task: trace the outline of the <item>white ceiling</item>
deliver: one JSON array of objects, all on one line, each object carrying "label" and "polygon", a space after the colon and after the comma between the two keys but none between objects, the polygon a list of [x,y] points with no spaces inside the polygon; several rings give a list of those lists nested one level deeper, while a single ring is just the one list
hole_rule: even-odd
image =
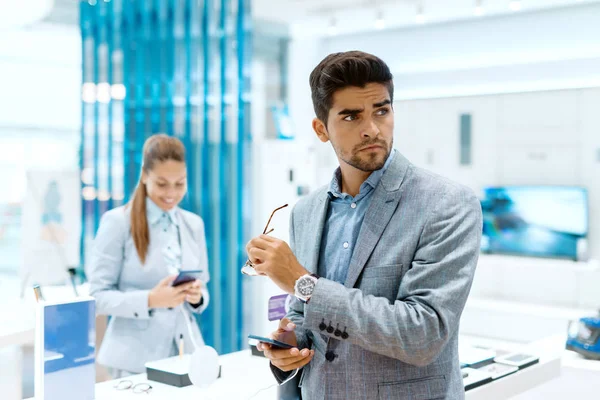
[{"label": "white ceiling", "polygon": [[54,6],[45,21],[46,22],[61,24],[66,25],[79,25],[79,1],[75,0],[54,0]]},{"label": "white ceiling", "polygon": [[329,27],[335,24],[335,34],[351,34],[375,29],[375,23],[380,13],[385,21],[385,29],[392,28],[415,26],[418,5],[421,1],[426,24],[504,15],[519,12],[529,12],[561,7],[581,7],[587,4],[600,2],[600,0],[520,0],[521,11],[512,11],[509,4],[514,0],[480,0],[484,11],[483,16],[475,16],[476,0],[276,0],[252,0],[253,13],[256,19],[283,22],[291,25],[294,36],[314,35],[330,35],[334,31]]},{"label": "white ceiling", "polygon": [[[375,23],[379,13],[384,17],[386,29],[415,26],[418,2],[422,2],[426,24],[481,18],[474,15],[476,0],[251,0],[253,16],[260,21],[274,21],[291,25],[294,36],[317,35],[331,35],[330,27],[335,19],[335,34],[348,34],[375,30]],[[78,25],[78,0],[54,0],[54,6],[46,21],[56,23]],[[600,0],[521,0],[522,12],[538,11],[550,8],[584,6],[591,3],[599,3]],[[485,17],[504,15],[515,13],[508,8],[512,0],[481,0]]]},{"label": "white ceiling", "polygon": [[0,0],[0,30],[4,31],[31,25],[46,17],[54,5],[54,0]]}]

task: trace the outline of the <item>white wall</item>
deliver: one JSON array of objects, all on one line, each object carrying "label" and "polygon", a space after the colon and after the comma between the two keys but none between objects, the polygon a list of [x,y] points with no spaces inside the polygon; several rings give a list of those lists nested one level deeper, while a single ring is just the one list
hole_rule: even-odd
[{"label": "white wall", "polygon": [[[289,224],[290,212],[298,198],[298,186],[307,186],[313,189],[314,172],[311,167],[315,165],[314,155],[310,147],[310,137],[304,136],[291,140],[275,139],[275,135],[270,107],[268,103],[269,81],[269,70],[263,60],[256,59],[253,63],[252,70],[253,77],[252,88],[251,129],[253,138],[252,149],[252,176],[250,177],[252,190],[250,230],[251,238],[261,233],[273,210],[287,203],[289,206],[277,212],[271,221],[270,226],[275,229],[271,235],[289,243]],[[248,333],[265,335],[277,329],[278,321],[268,321],[268,301],[270,297],[285,293],[270,280],[263,277],[248,277],[243,279],[243,290],[246,295],[243,312],[244,330],[242,337],[246,337]],[[294,180],[290,182],[290,170]],[[292,110],[299,110],[292,106]]]},{"label": "white wall", "polygon": [[[317,143],[310,124],[314,116],[308,81],[309,74],[323,57],[332,52],[358,49],[376,54],[389,64],[394,74],[396,100],[443,98],[449,97],[594,87],[600,87],[600,15],[600,4],[583,4],[578,6],[544,11],[420,26],[410,28],[322,38],[314,37],[296,37],[291,41],[289,62],[290,70],[290,107],[292,120],[299,136],[311,140],[317,152],[315,185],[325,184],[329,181],[331,168],[337,163],[330,146]],[[479,109],[478,124],[485,124],[486,115],[493,115],[491,100],[487,99],[488,107]],[[582,125],[587,144],[595,127]],[[408,122],[397,120],[398,129],[409,129]],[[487,176],[485,172],[478,171],[479,182]],[[535,137],[544,143],[544,134]],[[423,160],[423,154],[419,154],[416,161]],[[587,115],[594,111],[581,109]],[[493,140],[488,136],[477,140]],[[578,174],[590,174],[585,169]],[[486,163],[483,168],[492,168]]]},{"label": "white wall", "polygon": [[[590,248],[592,257],[600,258],[600,158],[600,115],[597,111],[600,100],[600,88],[584,89],[423,100],[411,100],[401,101],[396,104],[396,146],[415,163],[469,186],[478,192],[488,185],[530,184],[581,185],[589,188],[590,204]],[[462,167],[459,162],[459,118],[462,113],[472,114],[472,165]]]},{"label": "white wall", "polygon": [[[308,80],[309,73],[323,57],[332,52],[358,49],[379,55],[394,72],[397,145],[412,161],[479,190],[485,185],[529,183],[584,185],[590,188],[592,257],[600,257],[600,120],[596,117],[600,96],[600,68],[600,4],[583,4],[578,6],[544,11],[420,26],[411,28],[314,39],[297,37],[290,48],[292,118],[296,126],[304,127],[302,134],[314,136],[308,125],[313,116]],[[461,168],[458,161],[459,113],[473,113],[473,167]],[[331,170],[336,161],[329,146],[316,146],[321,156],[316,168],[322,171]],[[320,173],[320,185],[329,181],[330,174]]]},{"label": "white wall", "polygon": [[[40,168],[71,169],[78,167],[81,111],[80,100],[81,60],[81,42],[78,28],[48,24],[37,24],[25,29],[10,31],[1,26],[0,37],[0,186],[7,189],[0,194],[0,212],[5,213],[6,204],[19,204],[24,200],[26,185],[25,174],[27,170]],[[0,246],[0,272],[12,274],[17,272],[22,262],[20,221],[0,219]]]},{"label": "white wall", "polygon": [[298,141],[305,147],[309,148],[314,155],[313,176],[310,183],[312,187],[318,187],[328,183],[333,173],[332,167],[338,163],[330,144],[323,145],[317,138],[312,127],[312,121],[315,115],[311,99],[311,94],[309,82],[309,76],[312,69],[316,66],[323,56],[320,42],[313,37],[300,37],[291,40],[289,51],[289,99],[290,115]]},{"label": "white wall", "polygon": [[[313,117],[308,81],[309,74],[322,58],[332,52],[358,49],[376,54],[390,65],[395,81],[396,145],[414,163],[463,183],[479,192],[483,186],[526,183],[583,185],[588,187],[590,198],[590,254],[596,259],[600,258],[600,55],[600,5],[589,4],[541,12],[471,20],[403,29],[315,39],[296,38],[291,47],[290,59],[292,83],[290,89],[293,119],[296,126],[304,126],[303,135],[314,136],[308,125]],[[599,299],[600,270],[598,262],[587,263],[502,256],[481,256],[470,300],[463,315],[460,329],[464,333],[528,341],[554,333],[564,333],[568,321],[589,314],[588,308],[597,308]],[[472,166],[459,166],[459,117],[463,112],[472,114]],[[325,157],[330,147],[316,145],[320,155],[316,170],[330,171],[336,166],[335,157]],[[332,175],[321,173],[316,183],[326,184]]]},{"label": "white wall", "polygon": [[29,28],[15,31],[2,31],[0,37],[0,86],[2,95],[0,97],[0,126],[5,127],[49,128],[55,130],[79,131],[81,116],[80,92],[81,78],[81,42],[78,27],[38,24]]},{"label": "white wall", "polygon": [[338,51],[357,49],[369,52],[379,56],[389,65],[395,77],[398,99],[442,97],[450,96],[514,92],[596,86],[600,86],[600,4],[588,4],[573,7],[439,24],[418,26],[414,28],[326,38],[321,44],[322,55]]}]

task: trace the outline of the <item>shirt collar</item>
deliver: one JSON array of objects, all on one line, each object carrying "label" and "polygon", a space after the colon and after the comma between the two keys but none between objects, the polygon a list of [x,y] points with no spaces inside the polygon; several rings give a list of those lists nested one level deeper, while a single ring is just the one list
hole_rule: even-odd
[{"label": "shirt collar", "polygon": [[167,214],[171,222],[178,226],[178,207],[175,207],[168,211],[163,210],[158,206],[148,197],[146,197],[146,209],[148,221],[151,226],[155,224],[162,218],[163,214]]},{"label": "shirt collar", "polygon": [[[391,153],[382,168],[371,173],[371,174],[363,183],[360,188],[360,193],[365,189],[365,185],[369,185],[374,189],[379,183],[383,175],[388,168],[392,161],[396,153],[396,149],[392,149]],[[336,197],[343,198],[349,195],[341,192],[341,170],[339,166],[335,171],[332,179],[329,186],[328,192],[329,198]]]}]

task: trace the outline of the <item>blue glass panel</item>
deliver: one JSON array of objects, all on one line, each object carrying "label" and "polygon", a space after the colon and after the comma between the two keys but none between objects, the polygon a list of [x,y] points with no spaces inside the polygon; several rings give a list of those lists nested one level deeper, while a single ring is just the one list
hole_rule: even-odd
[{"label": "blue glass panel", "polygon": [[242,348],[242,289],[239,268],[245,259],[244,249],[245,239],[243,211],[248,209],[249,196],[243,165],[249,156],[249,118],[250,0],[111,0],[80,4],[83,61],[81,166],[84,192],[82,251],[88,249],[97,228],[99,217],[105,210],[128,201],[138,182],[142,160],[142,145],[149,135],[162,132],[179,137],[186,147],[188,170],[188,194],[181,206],[202,216],[204,220],[209,254],[211,305],[201,317],[205,341],[222,353]]}]

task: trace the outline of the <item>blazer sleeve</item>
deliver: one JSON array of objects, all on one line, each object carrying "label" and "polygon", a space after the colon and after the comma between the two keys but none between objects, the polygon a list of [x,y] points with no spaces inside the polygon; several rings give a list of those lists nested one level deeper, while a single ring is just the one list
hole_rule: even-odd
[{"label": "blazer sleeve", "polygon": [[148,300],[149,290],[135,290],[124,292],[118,289],[118,285],[124,262],[124,248],[129,232],[125,219],[126,215],[122,207],[107,212],[102,216],[97,234],[93,244],[92,257],[89,271],[90,295],[95,298],[97,314],[102,315],[109,315],[117,317],[140,319],[145,319],[149,318]]},{"label": "blazer sleeve", "polygon": [[201,290],[202,298],[199,306],[193,306],[186,302],[185,305],[188,310],[194,313],[200,314],[209,306],[210,296],[207,285],[210,280],[207,249],[204,221],[198,216],[194,216],[198,218],[198,225],[195,231],[194,239],[200,248],[199,263],[198,268],[204,271],[202,279],[202,288]]},{"label": "blazer sleeve", "polygon": [[[397,299],[393,304],[388,299],[363,294],[359,289],[349,288],[327,279],[319,279],[310,301],[304,308],[304,326],[317,331],[322,319],[331,320],[333,325],[345,329],[348,334],[346,340],[369,351],[391,357],[412,365],[423,366],[432,363],[458,328],[459,320],[470,290],[479,254],[482,229],[482,215],[480,203],[473,193],[465,189],[450,189],[432,208],[421,234],[412,264],[402,278]],[[337,340],[333,333],[321,332]]]},{"label": "blazer sleeve", "polygon": [[[289,319],[296,324],[296,330],[295,330],[297,342],[297,348],[301,350],[305,348],[311,348],[312,344],[308,334],[308,330],[302,327],[304,324],[304,303],[293,297],[290,303],[290,309],[286,316]],[[281,370],[270,363],[270,368],[278,383],[280,383],[284,381],[291,375],[292,371],[288,371],[286,372]],[[295,209],[293,209],[290,216],[290,229],[289,234],[290,242],[290,246],[293,252],[294,251],[296,244],[293,218]]]},{"label": "blazer sleeve", "polygon": [[[292,296],[289,307],[290,307],[289,311],[286,316],[289,319],[297,326],[296,331],[295,330],[298,345],[298,349],[311,348],[311,341],[307,330],[301,327],[304,325],[304,303],[297,299],[296,297]],[[293,218],[294,216],[294,210],[292,210],[290,217],[290,246],[293,252],[296,247],[294,224]]]}]

